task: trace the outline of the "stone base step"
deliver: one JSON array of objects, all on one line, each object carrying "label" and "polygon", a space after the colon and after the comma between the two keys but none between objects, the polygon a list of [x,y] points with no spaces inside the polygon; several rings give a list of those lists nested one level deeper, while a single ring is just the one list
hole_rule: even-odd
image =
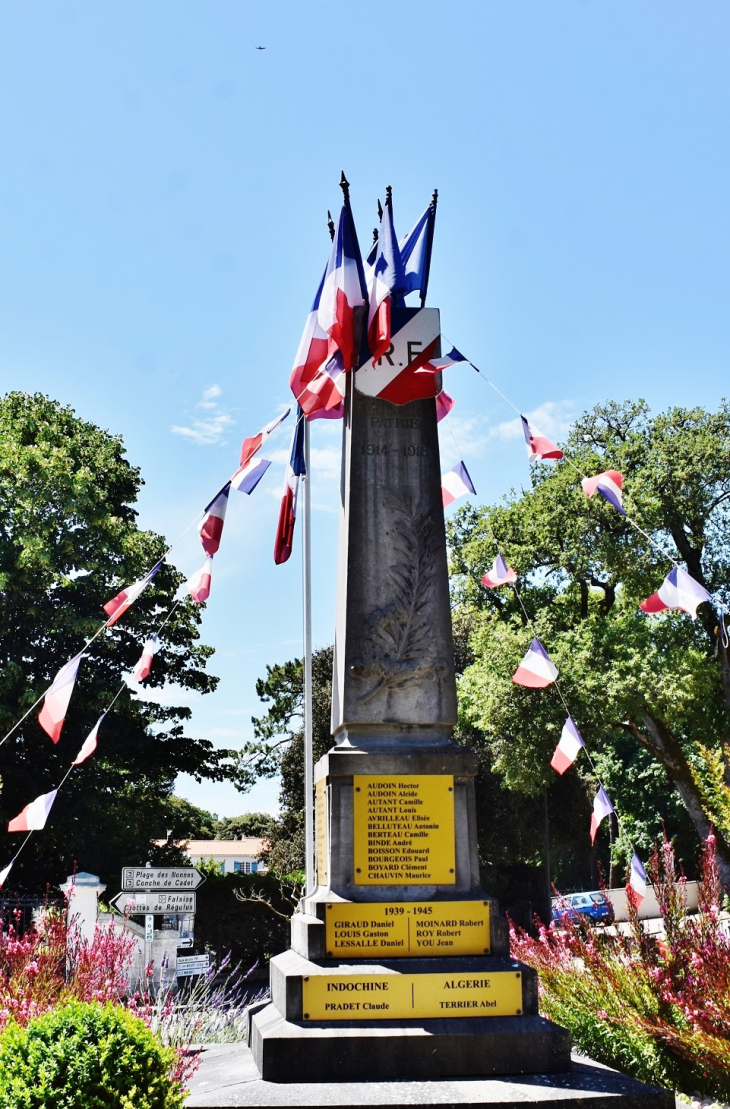
[{"label": "stone base step", "polygon": [[393,1021],[313,1022],[287,1022],[273,1003],[255,1013],[251,1021],[251,1050],[262,1079],[274,1082],[379,1081],[392,1079],[565,1072],[570,1069],[570,1038],[568,1032],[538,1016],[461,1018],[400,1022]]}]

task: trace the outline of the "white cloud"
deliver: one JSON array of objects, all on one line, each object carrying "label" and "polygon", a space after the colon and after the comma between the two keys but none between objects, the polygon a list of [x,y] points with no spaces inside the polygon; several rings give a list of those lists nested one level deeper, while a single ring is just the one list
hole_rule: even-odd
[{"label": "white cloud", "polygon": [[[561,401],[548,401],[529,412],[525,413],[533,432],[542,434],[552,439],[559,440],[566,436],[575,417],[575,404],[571,399]],[[518,417],[512,420],[502,422],[490,430],[490,436],[505,440],[519,439],[524,437],[520,419]]]},{"label": "white cloud", "polygon": [[222,390],[217,384],[213,384],[203,392],[201,400],[197,402],[196,407],[207,410],[209,414],[205,418],[192,417],[189,426],[173,425],[170,432],[190,439],[197,445],[212,445],[223,443],[226,429],[235,423],[234,419],[218,403],[214,398],[221,396]]}]

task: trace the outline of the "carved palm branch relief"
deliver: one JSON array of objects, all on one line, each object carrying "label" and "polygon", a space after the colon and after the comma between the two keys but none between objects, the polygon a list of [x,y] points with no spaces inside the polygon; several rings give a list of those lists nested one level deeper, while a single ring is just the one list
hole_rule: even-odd
[{"label": "carved palm branch relief", "polygon": [[385,572],[386,582],[392,600],[384,607],[378,609],[368,617],[363,657],[349,666],[351,676],[368,684],[358,700],[365,703],[381,691],[398,689],[415,680],[438,680],[447,670],[445,660],[434,660],[430,657],[432,640],[429,614],[436,578],[436,533],[432,513],[419,505],[414,507],[409,497],[388,490],[384,495],[392,518],[399,522],[393,538],[393,559]]}]

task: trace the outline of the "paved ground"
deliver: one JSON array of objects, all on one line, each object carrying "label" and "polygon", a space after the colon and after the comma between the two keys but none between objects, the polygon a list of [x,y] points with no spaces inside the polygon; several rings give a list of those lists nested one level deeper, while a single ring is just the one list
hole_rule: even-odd
[{"label": "paved ground", "polygon": [[261,1081],[250,1052],[242,1043],[203,1047],[201,1065],[191,1084],[191,1093],[185,1109],[220,1109],[238,1106],[292,1109],[303,1107],[328,1107],[354,1109],[376,1106],[404,1106],[414,1109],[436,1106],[463,1109],[487,1105],[500,1109],[528,1109],[532,1106],[549,1105],[550,1109],[588,1107],[592,1109],[674,1109],[674,1094],[647,1086],[589,1060],[574,1057],[573,1070],[568,1074],[478,1079],[355,1083],[275,1083]]}]

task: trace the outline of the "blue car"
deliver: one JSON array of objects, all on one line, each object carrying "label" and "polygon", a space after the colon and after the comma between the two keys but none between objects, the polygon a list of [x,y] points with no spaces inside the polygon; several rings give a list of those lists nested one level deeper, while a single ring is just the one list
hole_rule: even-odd
[{"label": "blue car", "polygon": [[556,923],[560,923],[567,919],[575,923],[610,924],[614,919],[614,912],[612,904],[602,892],[567,894],[552,906],[552,918]]}]

